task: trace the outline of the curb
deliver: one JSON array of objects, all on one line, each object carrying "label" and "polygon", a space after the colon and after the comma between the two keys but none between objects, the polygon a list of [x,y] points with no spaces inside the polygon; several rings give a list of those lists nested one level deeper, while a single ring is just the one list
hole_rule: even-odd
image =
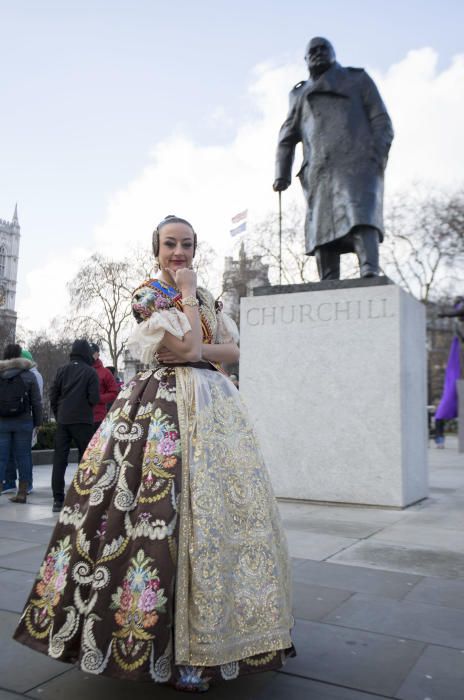
[{"label": "curb", "polygon": [[[54,449],[46,449],[44,450],[32,450],[32,458],[33,466],[51,465],[53,462]],[[68,463],[78,463],[78,452],[77,448],[71,448],[68,459]]]}]

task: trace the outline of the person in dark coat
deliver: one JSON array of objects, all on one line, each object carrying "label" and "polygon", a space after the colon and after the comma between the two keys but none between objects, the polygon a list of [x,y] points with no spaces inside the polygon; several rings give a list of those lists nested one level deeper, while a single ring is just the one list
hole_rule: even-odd
[{"label": "person in dark coat", "polygon": [[[3,493],[16,492],[17,467],[15,461],[10,454],[10,459],[5,472],[5,480],[3,483]],[[43,405],[43,378],[39,371],[31,353],[27,350],[22,348],[20,357],[30,360],[33,364],[30,371],[34,374],[39,388],[40,396]],[[34,427],[32,439],[32,445],[35,445],[37,441],[37,433],[38,429]],[[33,477],[31,474],[31,480],[28,484],[27,494],[29,495],[33,490]]]},{"label": "person in dark coat", "polygon": [[65,493],[65,474],[71,442],[73,438],[78,448],[79,463],[93,434],[93,408],[99,401],[99,386],[98,375],[92,367],[93,360],[90,345],[85,339],[74,340],[70,355],[70,362],[59,368],[50,391],[50,402],[52,410],[57,422],[52,477],[53,503],[53,512],[59,512],[63,504]]},{"label": "person in dark coat", "polygon": [[38,384],[36,378],[31,370],[35,367],[35,363],[29,359],[21,357],[21,346],[17,344],[10,344],[5,347],[4,360],[0,362],[0,494],[2,491],[6,468],[11,458],[17,466],[19,473],[18,492],[10,500],[17,503],[26,503],[28,485],[32,478],[32,461],[31,446],[33,429],[41,425],[42,421],[42,403]]},{"label": "person in dark coat", "polygon": [[301,141],[303,148],[303,162],[298,174],[307,204],[307,212],[305,224],[306,255],[315,255],[320,279],[338,279],[340,275],[340,253],[355,252],[359,261],[361,278],[379,275],[378,254],[379,242],[383,241],[383,200],[384,172],[393,136],[392,124],[384,104],[374,83],[364,69],[343,67],[336,62],[334,49],[327,39],[316,37],[309,42],[305,57],[310,75],[309,79],[298,83],[290,92],[288,116],[279,133],[274,191],[282,191],[289,187],[296,145]]},{"label": "person in dark coat", "polygon": [[118,394],[120,389],[111,371],[105,367],[100,359],[100,349],[98,345],[94,343],[91,346],[93,361],[93,367],[97,373],[99,381],[100,398],[98,403],[93,407],[93,427],[95,432],[101,424],[107,414],[108,406],[112,404]]}]

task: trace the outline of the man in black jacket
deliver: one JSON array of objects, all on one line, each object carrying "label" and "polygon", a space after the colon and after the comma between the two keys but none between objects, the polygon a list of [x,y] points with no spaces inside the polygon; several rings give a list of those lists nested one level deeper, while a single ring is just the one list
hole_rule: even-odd
[{"label": "man in black jacket", "polygon": [[59,368],[50,391],[50,403],[57,422],[52,477],[52,486],[54,502],[53,507],[53,512],[59,512],[63,505],[65,493],[65,474],[72,438],[78,447],[78,458],[80,462],[89,441],[93,433],[93,407],[99,402],[99,385],[98,376],[92,366],[93,359],[89,343],[84,339],[79,339],[74,341],[71,351],[69,363]]}]

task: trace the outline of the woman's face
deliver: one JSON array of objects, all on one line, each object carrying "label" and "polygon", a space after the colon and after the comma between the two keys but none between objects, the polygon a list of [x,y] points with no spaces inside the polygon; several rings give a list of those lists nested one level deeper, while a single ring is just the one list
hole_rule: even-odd
[{"label": "woman's face", "polygon": [[192,229],[187,224],[181,223],[168,223],[162,226],[159,235],[159,254],[158,258],[160,267],[162,269],[168,268],[174,271],[181,268],[189,268],[192,264],[194,248],[194,235]]}]

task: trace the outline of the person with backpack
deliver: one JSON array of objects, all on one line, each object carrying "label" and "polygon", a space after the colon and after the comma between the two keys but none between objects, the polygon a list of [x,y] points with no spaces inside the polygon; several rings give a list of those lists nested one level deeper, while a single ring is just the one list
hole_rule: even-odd
[{"label": "person with backpack", "polygon": [[79,463],[93,434],[93,408],[99,401],[100,396],[98,374],[92,367],[93,359],[91,349],[87,339],[76,339],[72,345],[69,363],[59,368],[50,391],[50,405],[57,422],[52,474],[53,505],[52,512],[59,512],[63,505],[65,494],[65,474],[72,439],[76,443],[78,450],[78,457]]},{"label": "person with backpack", "polygon": [[[16,492],[17,488],[16,479],[17,481],[17,467],[14,459],[10,454],[10,459],[5,472],[5,480],[3,483],[3,493]],[[21,357],[32,361],[34,366],[30,370],[36,378],[38,384],[41,400],[43,405],[43,378],[39,371],[31,353],[27,350],[23,348],[21,351]],[[32,439],[32,447],[37,443],[37,433],[38,429],[34,427]],[[33,475],[31,475],[31,480],[28,485],[27,494],[31,494],[33,490]]]},{"label": "person with backpack", "polygon": [[32,461],[31,446],[33,429],[41,425],[42,421],[42,403],[38,384],[36,378],[31,370],[35,366],[34,362],[21,356],[21,346],[17,344],[8,344],[5,349],[3,361],[0,361],[0,493],[2,492],[6,469],[11,455],[17,466],[19,473],[18,492],[9,500],[16,503],[26,503],[28,485],[32,478]]}]

